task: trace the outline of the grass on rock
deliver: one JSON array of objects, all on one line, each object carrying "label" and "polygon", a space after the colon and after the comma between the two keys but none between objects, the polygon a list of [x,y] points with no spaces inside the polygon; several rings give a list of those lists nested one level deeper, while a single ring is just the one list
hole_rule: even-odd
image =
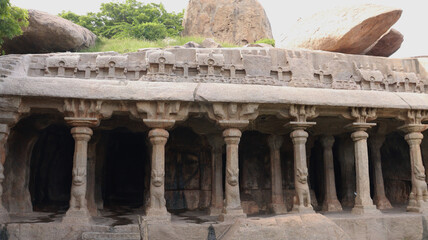
[{"label": "grass on rock", "polygon": [[[139,49],[146,48],[165,48],[169,46],[179,46],[191,41],[201,44],[205,38],[201,37],[181,37],[167,38],[162,40],[152,41],[128,38],[122,39],[109,39],[101,37],[97,39],[96,45],[90,48],[81,50],[81,52],[103,52],[112,51],[120,53],[135,52]],[[224,47],[237,47],[239,46],[227,43],[219,43]]]}]

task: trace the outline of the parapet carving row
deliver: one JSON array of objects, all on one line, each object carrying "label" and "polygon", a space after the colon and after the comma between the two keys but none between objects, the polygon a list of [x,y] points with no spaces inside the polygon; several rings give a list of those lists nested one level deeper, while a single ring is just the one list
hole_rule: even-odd
[{"label": "parapet carving row", "polygon": [[93,79],[106,79],[163,82],[186,82],[252,84],[283,86],[338,89],[428,93],[428,80],[425,72],[421,72],[419,64],[417,59],[392,59],[311,51],[295,51],[282,49],[244,48],[239,49],[147,49],[136,52],[121,55],[113,52],[99,53],[75,53],[32,55],[26,72],[28,77],[51,77]]}]

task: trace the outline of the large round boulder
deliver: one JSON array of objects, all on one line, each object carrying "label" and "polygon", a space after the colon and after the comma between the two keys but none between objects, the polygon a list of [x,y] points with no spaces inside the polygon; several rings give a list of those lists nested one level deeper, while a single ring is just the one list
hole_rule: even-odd
[{"label": "large round boulder", "polygon": [[183,36],[200,36],[208,38],[213,38],[218,41],[231,43],[239,45],[243,45],[254,42],[261,39],[266,38],[273,39],[270,23],[266,14],[260,3],[256,0],[190,0],[186,11],[183,23],[184,29],[182,33]]},{"label": "large round boulder", "polygon": [[302,48],[314,50],[320,50],[353,54],[361,54],[380,39],[400,17],[402,13],[401,9],[370,4],[349,7],[337,8],[319,12],[307,18],[299,20],[286,35],[286,37],[279,42],[278,46],[288,48]]},{"label": "large round boulder", "polygon": [[71,51],[75,51],[95,45],[96,35],[87,29],[71,22],[58,16],[52,15],[41,11],[28,9],[29,21],[29,26],[24,31],[23,35],[14,38],[10,40],[6,40],[2,47],[2,48],[7,54],[40,53]]}]

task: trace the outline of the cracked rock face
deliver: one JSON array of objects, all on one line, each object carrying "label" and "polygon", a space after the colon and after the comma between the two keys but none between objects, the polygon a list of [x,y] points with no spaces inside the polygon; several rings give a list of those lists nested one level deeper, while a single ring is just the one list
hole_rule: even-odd
[{"label": "cracked rock face", "polygon": [[183,36],[201,36],[210,38],[214,38],[219,41],[242,45],[248,44],[264,38],[272,39],[273,37],[269,20],[261,4],[256,0],[242,0],[238,1],[234,0],[190,0],[187,7],[183,23],[184,29]]},{"label": "cracked rock face", "polygon": [[64,51],[75,51],[95,45],[96,35],[87,29],[71,22],[58,16],[52,15],[41,11],[29,9],[28,11],[29,17],[29,26],[25,29],[23,34],[5,42],[2,47],[4,51],[8,54],[35,53],[63,52]]},{"label": "cracked rock face", "polygon": [[401,16],[402,10],[394,8],[370,4],[341,8],[336,8],[329,10],[319,12],[307,18],[299,20],[280,42],[279,46],[287,48],[301,48],[353,54],[362,54],[382,37]]}]

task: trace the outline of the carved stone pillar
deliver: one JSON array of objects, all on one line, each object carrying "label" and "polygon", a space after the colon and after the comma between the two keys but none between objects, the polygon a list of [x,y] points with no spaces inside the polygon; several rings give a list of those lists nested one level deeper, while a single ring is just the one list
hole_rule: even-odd
[{"label": "carved stone pillar", "polygon": [[270,150],[271,168],[272,188],[271,186],[272,192],[272,211],[276,214],[283,214],[287,212],[285,205],[283,193],[282,180],[282,174],[280,154],[280,149],[282,145],[283,141],[282,136],[274,135],[268,136],[268,142]]},{"label": "carved stone pillar", "polygon": [[240,140],[242,134],[240,129],[245,128],[249,123],[249,119],[255,119],[258,115],[258,104],[246,104],[224,103],[215,103],[211,106],[205,106],[209,117],[214,120],[224,129],[223,133],[223,137],[226,144],[226,169],[225,192],[225,199],[222,213],[219,217],[219,221],[230,221],[237,218],[246,217],[241,206],[239,184],[239,175],[238,162],[239,164],[238,148]]},{"label": "carved stone pillar", "polygon": [[149,219],[154,220],[164,220],[169,221],[171,217],[166,208],[166,203],[164,195],[165,189],[164,191],[165,161],[165,145],[170,134],[165,129],[159,128],[154,129],[150,130],[148,137],[152,145],[151,168],[150,198],[148,207],[146,211],[146,215]]},{"label": "carved stone pillar", "polygon": [[166,210],[165,189],[165,145],[169,136],[167,129],[171,128],[177,120],[184,120],[188,115],[188,104],[177,102],[166,102],[161,101],[157,102],[140,102],[136,103],[137,116],[143,119],[143,121],[150,129],[148,136],[152,146],[151,165],[150,196],[146,211],[146,220],[151,221],[156,221],[169,222],[171,219],[171,214]]},{"label": "carved stone pillar", "polygon": [[313,208],[311,204],[311,199],[310,192],[308,184],[308,171],[306,159],[306,147],[305,145],[308,137],[308,133],[304,130],[309,126],[299,124],[294,128],[290,135],[292,139],[294,150],[294,172],[295,174],[294,179],[296,194],[294,198],[294,202],[292,211],[299,213],[310,213],[314,212]]},{"label": "carved stone pillar", "polygon": [[91,100],[67,99],[64,105],[65,121],[72,126],[71,133],[75,141],[75,148],[73,161],[71,195],[70,193],[70,206],[63,219],[63,223],[72,224],[89,224],[91,221],[91,216],[88,209],[87,202],[87,190],[88,152],[88,144],[93,134],[91,127],[98,126],[101,116],[101,108],[102,102],[100,101]]},{"label": "carved stone pillar", "polygon": [[88,209],[91,215],[93,216],[97,216],[98,214],[98,209],[95,197],[95,192],[97,191],[96,186],[96,149],[98,141],[100,138],[99,134],[96,134],[94,138],[94,135],[91,140],[88,144],[88,153],[87,160],[88,158],[87,174],[87,203]]},{"label": "carved stone pillar", "polygon": [[211,146],[212,170],[212,179],[211,206],[209,210],[210,216],[217,216],[221,214],[223,206],[223,177],[222,172],[223,166],[223,161],[222,157],[224,140],[221,136],[216,135],[208,136],[208,140]]},{"label": "carved stone pillar", "polygon": [[239,181],[239,170],[238,165],[239,161],[238,148],[240,140],[242,134],[240,130],[236,128],[229,128],[225,130],[224,129],[223,134],[224,140],[226,144],[226,167],[225,202],[222,213],[220,216],[220,221],[225,221],[239,217],[246,217],[241,206],[240,196]]},{"label": "carved stone pillar", "polygon": [[376,119],[376,109],[366,108],[351,108],[350,114],[344,115],[344,117],[355,120],[352,124],[345,126],[352,131],[351,137],[354,143],[355,164],[356,172],[356,191],[355,204],[352,210],[352,214],[376,214],[380,212],[373,203],[370,194],[370,182],[368,158],[368,154],[367,139],[369,135],[366,132],[366,130],[376,125],[375,123],[366,123],[368,121]]},{"label": "carved stone pillar", "polygon": [[418,121],[415,123],[407,124],[400,128],[400,129],[406,133],[405,138],[409,145],[410,151],[411,170],[412,180],[412,189],[409,198],[409,204],[406,211],[424,213],[428,212],[428,195],[427,186],[425,173],[425,169],[423,165],[420,145],[422,141],[423,136],[422,132],[428,129],[428,125],[419,123],[422,121]]},{"label": "carved stone pillar", "polygon": [[9,133],[9,129],[8,125],[4,124],[0,124],[0,224],[9,222],[10,217],[9,219],[9,214],[8,212],[4,207],[2,203],[3,188],[2,184],[5,177],[4,174],[4,169],[3,164],[5,163],[6,157],[6,144]]},{"label": "carved stone pillar", "polygon": [[88,210],[87,205],[86,192],[87,194],[87,155],[88,143],[93,133],[89,127],[78,126],[78,124],[71,129],[71,133],[75,141],[75,148],[73,161],[72,180],[71,195],[70,202],[70,206],[63,220],[64,223],[79,224],[89,224],[91,221],[91,216]]},{"label": "carved stone pillar", "polygon": [[382,171],[381,154],[380,150],[383,143],[386,137],[382,135],[372,136],[369,140],[369,144],[371,152],[370,153],[371,160],[373,164],[374,176],[375,180],[374,185],[374,202],[378,209],[391,209],[392,207],[391,203],[387,198],[385,194],[383,175]]},{"label": "carved stone pillar", "polygon": [[292,129],[290,136],[293,142],[294,152],[294,181],[296,194],[294,197],[292,211],[298,213],[313,213],[314,211],[311,202],[311,198],[308,180],[307,154],[306,145],[309,134],[304,130],[316,124],[315,122],[308,122],[307,119],[316,118],[318,114],[314,106],[296,105],[291,105],[289,109],[288,113],[279,113],[288,118],[292,118],[296,121],[292,121],[284,126]]},{"label": "carved stone pillar", "polygon": [[325,194],[323,206],[323,211],[329,211],[327,212],[336,211],[342,211],[342,207],[340,203],[337,198],[335,182],[334,162],[333,157],[333,153],[332,149],[335,140],[333,136],[324,136],[321,138],[321,142],[323,149],[324,170],[325,180]]}]

